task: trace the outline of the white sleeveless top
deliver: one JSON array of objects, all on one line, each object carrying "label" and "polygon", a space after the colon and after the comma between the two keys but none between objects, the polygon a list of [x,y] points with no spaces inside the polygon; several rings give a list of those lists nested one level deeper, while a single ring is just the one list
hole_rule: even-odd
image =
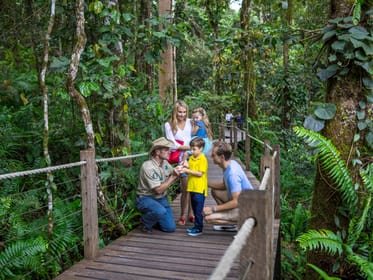
[{"label": "white sleeveless top", "polygon": [[191,139],[192,129],[192,125],[191,120],[187,117],[184,129],[182,130],[178,127],[177,126],[177,131],[175,135],[173,133],[170,125],[167,121],[165,124],[165,130],[166,138],[174,142],[175,146],[175,148],[177,148],[181,145],[174,140],[180,140],[184,142],[184,145],[189,146],[190,141]]}]

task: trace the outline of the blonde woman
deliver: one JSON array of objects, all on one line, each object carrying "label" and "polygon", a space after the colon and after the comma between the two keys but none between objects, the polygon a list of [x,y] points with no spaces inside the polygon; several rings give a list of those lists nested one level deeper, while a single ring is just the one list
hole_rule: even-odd
[{"label": "blonde woman", "polygon": [[[192,131],[192,125],[191,121],[188,117],[188,107],[186,103],[182,101],[176,101],[173,108],[172,114],[169,120],[165,124],[165,130],[166,138],[170,140],[174,143],[174,149],[181,150],[182,152],[179,159],[179,164],[183,164],[187,157],[186,151],[190,150],[189,143],[191,139]],[[180,217],[178,221],[178,225],[185,225],[186,221],[186,216],[190,210],[189,196],[187,190],[187,174],[181,176],[181,197],[180,201],[181,205],[181,210]],[[189,220],[194,223],[194,215],[190,215]],[[179,144],[181,140],[182,144]]]}]

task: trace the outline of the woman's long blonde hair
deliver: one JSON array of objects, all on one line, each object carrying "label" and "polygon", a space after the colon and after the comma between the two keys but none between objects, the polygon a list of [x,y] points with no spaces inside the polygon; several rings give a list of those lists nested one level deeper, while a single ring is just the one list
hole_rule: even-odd
[{"label": "woman's long blonde hair", "polygon": [[201,107],[197,107],[199,108],[195,108],[192,113],[200,113],[202,117],[202,121],[204,122],[206,130],[207,135],[210,140],[212,140],[213,135],[211,125],[208,118],[206,111]]},{"label": "woman's long blonde hair", "polygon": [[177,133],[177,123],[178,125],[177,114],[178,108],[181,107],[186,109],[186,118],[188,118],[188,108],[187,104],[183,101],[177,100],[174,104],[173,110],[170,118],[168,121],[171,127],[171,129],[174,135]]}]

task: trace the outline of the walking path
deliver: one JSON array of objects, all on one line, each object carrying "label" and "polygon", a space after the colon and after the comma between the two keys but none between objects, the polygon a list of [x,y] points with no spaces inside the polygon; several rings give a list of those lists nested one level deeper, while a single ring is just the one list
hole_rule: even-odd
[{"label": "walking path", "polygon": [[[99,256],[93,260],[83,260],[66,271],[55,279],[59,280],[88,279],[116,280],[127,279],[139,280],[156,279],[183,279],[187,280],[196,279],[208,279],[226,250],[232,241],[235,232],[218,232],[213,230],[211,225],[205,224],[203,235],[196,237],[187,236],[186,228],[193,225],[187,222],[186,226],[177,226],[175,233],[166,233],[155,230],[150,234],[143,233],[138,229],[133,230],[127,235],[119,238],[111,243],[99,252]],[[209,165],[208,179],[212,181],[222,179],[222,170],[212,162],[211,157],[208,155]],[[172,203],[175,221],[180,216],[180,201],[178,196]],[[238,279],[238,263],[237,261],[226,279]],[[249,171],[248,176],[254,187],[258,187],[259,183]],[[206,205],[215,204],[210,194],[206,200]]]}]

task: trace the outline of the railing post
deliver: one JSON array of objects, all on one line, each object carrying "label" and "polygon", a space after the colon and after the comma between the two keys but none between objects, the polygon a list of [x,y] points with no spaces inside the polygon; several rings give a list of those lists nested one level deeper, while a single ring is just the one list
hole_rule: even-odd
[{"label": "railing post", "polygon": [[238,279],[242,280],[253,279],[267,279],[271,280],[273,276],[273,245],[273,232],[272,234],[273,220],[272,189],[267,189],[265,190],[258,190],[242,191],[239,197],[239,210],[240,216],[239,221],[239,225],[242,225],[247,218],[254,218],[256,222],[253,230],[247,241],[246,247],[241,251],[240,258],[239,275]]},{"label": "railing post", "polygon": [[[262,179],[266,168],[272,167],[271,166],[271,158],[269,148],[269,140],[264,140],[264,154],[261,158],[260,163],[260,174],[261,178],[259,179]],[[272,173],[271,176],[273,175]]]},{"label": "railing post", "polygon": [[233,142],[234,151],[234,155],[237,156],[238,156],[238,130],[237,125],[235,122],[233,126],[233,130],[234,136],[233,134],[234,140],[233,138],[234,144]]},{"label": "railing post", "polygon": [[219,140],[221,141],[225,141],[225,127],[223,123],[219,123]]},{"label": "railing post", "polygon": [[246,170],[249,171],[250,171],[251,152],[250,143],[251,140],[249,136],[249,130],[247,127],[247,131],[245,133],[245,153],[246,157],[245,160]]},{"label": "railing post", "polygon": [[96,257],[98,252],[98,224],[97,201],[96,176],[96,172],[95,151],[91,149],[80,151],[81,161],[86,161],[86,164],[81,166],[81,186],[83,225],[84,254],[85,259],[92,259]]},{"label": "railing post", "polygon": [[275,202],[275,217],[276,219],[280,219],[280,147],[277,143],[276,145],[273,145],[273,150],[276,154],[276,155],[273,160],[273,167],[274,169],[273,174],[273,178]]}]

